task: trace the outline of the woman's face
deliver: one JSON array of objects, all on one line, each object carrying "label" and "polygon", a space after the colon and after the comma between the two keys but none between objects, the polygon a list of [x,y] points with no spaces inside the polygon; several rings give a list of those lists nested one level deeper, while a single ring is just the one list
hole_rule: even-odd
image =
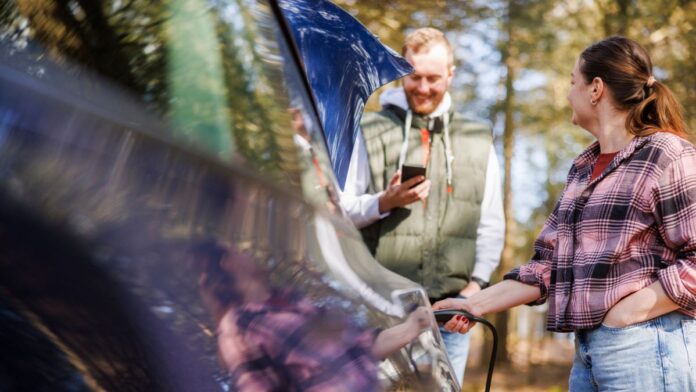
[{"label": "woman's face", "polygon": [[580,71],[579,66],[580,59],[577,60],[571,75],[571,85],[567,96],[572,112],[572,123],[588,130],[596,115],[594,107],[591,103],[591,95],[592,83],[586,83]]}]

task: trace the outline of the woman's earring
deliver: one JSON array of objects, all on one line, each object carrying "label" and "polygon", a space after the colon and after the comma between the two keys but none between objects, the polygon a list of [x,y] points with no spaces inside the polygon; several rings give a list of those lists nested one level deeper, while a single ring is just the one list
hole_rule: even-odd
[{"label": "woman's earring", "polygon": [[591,105],[595,106],[597,104],[597,100],[592,99],[591,102],[590,100]]}]

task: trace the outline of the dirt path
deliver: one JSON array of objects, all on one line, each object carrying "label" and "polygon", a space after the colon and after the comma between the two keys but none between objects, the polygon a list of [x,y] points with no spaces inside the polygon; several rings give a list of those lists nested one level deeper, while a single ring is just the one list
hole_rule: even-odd
[{"label": "dirt path", "polygon": [[[544,365],[533,365],[523,369],[518,368],[514,366],[500,366],[495,369],[492,384],[491,391],[502,392],[514,391],[517,392],[530,392],[534,391],[559,392],[568,390],[568,377],[570,369],[570,364],[566,365],[554,364],[546,364]],[[484,390],[486,379],[486,369],[473,369],[467,372],[462,392],[479,392]]]},{"label": "dirt path", "polygon": [[[568,391],[568,379],[574,353],[572,342],[549,339],[532,344],[521,342],[515,345],[512,355],[512,363],[505,365],[496,365],[493,377],[491,391],[500,392],[535,392],[539,391],[550,392]],[[467,368],[462,392],[477,392],[484,391],[486,379],[487,368]]]}]

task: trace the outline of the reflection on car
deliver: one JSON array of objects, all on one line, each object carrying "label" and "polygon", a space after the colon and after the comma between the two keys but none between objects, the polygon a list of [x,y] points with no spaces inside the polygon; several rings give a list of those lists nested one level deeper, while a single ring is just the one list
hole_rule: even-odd
[{"label": "reflection on car", "polygon": [[[438,330],[430,320],[381,360],[370,351],[383,330],[420,322],[429,305],[421,287],[384,269],[375,261],[336,203],[337,178],[326,148],[353,124],[327,125],[323,96],[310,76],[307,47],[294,32],[312,26],[306,1],[173,0],[168,2],[16,0],[0,4],[0,312],[0,390],[165,390],[170,391],[247,390],[264,384],[247,384],[251,373],[256,383],[275,376],[290,390],[325,389],[324,380],[291,375],[294,366],[316,360],[323,376],[354,374],[330,382],[336,390],[430,390],[457,390]],[[253,349],[282,351],[246,357],[226,340],[234,331],[267,333],[255,322],[259,303],[279,307],[272,334],[285,343],[299,342],[303,355],[260,339]],[[341,27],[356,21],[337,7],[317,0],[314,7],[337,28],[334,38],[341,39]],[[342,97],[358,105],[345,107],[350,118],[361,115],[360,98]],[[278,371],[268,376],[254,359],[265,359]],[[290,320],[298,314],[309,315],[310,322],[293,324]],[[245,312],[231,313],[229,307],[235,299]],[[345,356],[337,349],[337,342],[349,342]],[[374,38],[366,31],[353,31],[354,36]],[[258,300],[251,293],[267,293]]]}]

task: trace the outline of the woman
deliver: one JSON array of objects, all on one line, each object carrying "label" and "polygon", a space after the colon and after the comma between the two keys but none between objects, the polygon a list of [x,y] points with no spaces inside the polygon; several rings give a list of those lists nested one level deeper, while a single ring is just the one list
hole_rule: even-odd
[{"label": "woman", "polygon": [[378,378],[378,362],[409,344],[431,325],[432,318],[426,308],[420,306],[407,315],[404,322],[383,330],[360,327],[345,314],[318,307],[304,295],[289,288],[271,287],[268,277],[269,272],[248,255],[225,249],[213,242],[206,242],[192,250],[193,261],[199,275],[199,290],[204,305],[214,318],[219,356],[222,364],[231,373],[237,391],[330,391],[335,392],[376,391],[381,389]]},{"label": "woman", "polygon": [[[448,299],[434,304],[434,309],[459,308],[478,316],[524,304],[540,304],[548,300],[547,328],[552,331],[576,332],[576,354],[570,377],[570,391],[622,390],[641,391],[696,391],[696,149],[687,140],[680,107],[667,87],[654,78],[650,59],[646,51],[634,41],[623,37],[611,37],[588,47],[582,52],[571,75],[571,86],[567,97],[573,112],[572,120],[598,139],[573,162],[563,194],[535,243],[535,252],[530,262],[506,274],[504,281],[467,299]],[[445,329],[465,333],[473,326],[467,319],[455,318],[445,324]]]}]

